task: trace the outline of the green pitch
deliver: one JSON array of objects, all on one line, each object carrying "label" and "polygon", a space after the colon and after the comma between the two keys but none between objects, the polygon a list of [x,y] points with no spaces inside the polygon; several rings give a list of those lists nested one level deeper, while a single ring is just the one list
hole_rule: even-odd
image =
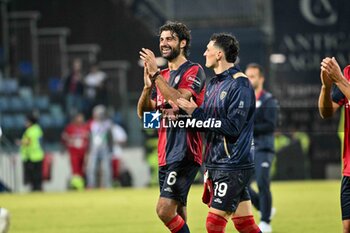
[{"label": "green pitch", "polygon": [[[9,209],[11,214],[11,224],[10,233],[155,233],[168,232],[155,214],[155,206],[158,195],[158,188],[151,188],[147,189],[119,189],[61,193],[19,194],[0,194],[0,205]],[[340,181],[313,181],[309,182],[276,182],[272,185],[274,196],[274,206],[278,210],[272,222],[274,232],[279,233],[297,232],[308,233],[320,233],[341,232],[341,220],[339,199]],[[189,197],[188,210],[189,217],[188,222],[192,233],[205,233],[205,221],[208,209],[201,202],[202,185],[192,187]],[[235,232],[232,222],[229,222],[226,232]],[[255,211],[255,216],[259,215]]]}]

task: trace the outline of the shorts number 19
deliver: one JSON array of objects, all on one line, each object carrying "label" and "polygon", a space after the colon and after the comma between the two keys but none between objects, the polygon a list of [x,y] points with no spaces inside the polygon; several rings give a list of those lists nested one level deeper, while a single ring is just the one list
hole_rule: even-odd
[{"label": "shorts number 19", "polygon": [[215,197],[217,195],[220,197],[224,197],[226,194],[228,186],[226,183],[223,183],[215,182],[214,193]]}]

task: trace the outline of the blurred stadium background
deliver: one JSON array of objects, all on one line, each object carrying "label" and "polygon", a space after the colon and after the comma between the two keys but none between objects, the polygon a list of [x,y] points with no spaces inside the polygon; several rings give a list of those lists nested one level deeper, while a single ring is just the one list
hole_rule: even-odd
[{"label": "blurred stadium background", "polygon": [[[53,155],[51,179],[44,184],[44,191],[67,191],[70,171],[67,155],[63,151],[60,139],[61,132],[68,120],[61,90],[62,81],[69,71],[71,61],[77,57],[82,59],[85,74],[92,63],[99,62],[101,68],[108,76],[107,102],[110,113],[127,131],[129,139],[122,158],[130,172],[133,187],[146,187],[154,182],[154,169],[156,165],[156,141],[154,131],[144,131],[136,113],[136,104],[143,85],[143,70],[138,64],[138,52],[143,46],[158,52],[157,28],[170,19],[186,23],[192,31],[192,44],[190,60],[204,64],[203,54],[210,35],[215,32],[232,32],[240,42],[239,65],[244,69],[249,62],[261,63],[266,71],[267,87],[278,99],[281,107],[279,128],[276,137],[277,154],[273,171],[274,180],[337,179],[341,177],[341,144],[337,133],[341,131],[338,117],[331,120],[321,120],[316,106],[320,87],[319,74],[320,61],[326,56],[335,56],[343,67],[350,62],[350,0],[220,0],[216,1],[204,0],[96,0],[0,0],[0,123],[3,131],[0,147],[0,181],[3,191],[24,192],[28,190],[23,184],[21,165],[15,141],[23,133],[25,115],[34,110],[40,113],[40,124],[44,130],[44,144],[46,153]],[[208,77],[213,74],[206,70]]]}]

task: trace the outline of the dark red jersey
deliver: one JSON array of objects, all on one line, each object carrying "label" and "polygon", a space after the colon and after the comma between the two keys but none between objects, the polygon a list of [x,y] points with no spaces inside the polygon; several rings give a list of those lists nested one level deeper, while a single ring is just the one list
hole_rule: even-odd
[{"label": "dark red jersey", "polygon": [[65,136],[64,138],[65,146],[66,144],[68,150],[87,152],[86,151],[88,147],[89,139],[89,132],[90,132],[89,128],[87,124],[79,125],[74,124],[70,124],[68,125],[67,125],[64,131]]},{"label": "dark red jersey", "polygon": [[[158,132],[159,136],[158,147],[158,156],[159,166],[162,166],[186,159],[197,162],[198,164],[202,164],[202,141],[200,133],[196,130],[176,127],[172,127],[164,128],[162,124]],[[203,103],[205,88],[205,74],[202,67],[198,64],[187,61],[176,70],[165,69],[161,71],[161,74],[171,87],[178,89],[185,89],[191,92],[194,99],[197,105],[199,106]],[[157,108],[161,110],[169,108],[167,101],[163,96],[157,87],[156,93],[154,92],[152,96],[156,102]]]},{"label": "dark red jersey", "polygon": [[[346,176],[350,176],[350,123],[350,114],[349,101],[345,96],[340,90],[339,88],[335,86],[332,93],[332,100],[342,106],[344,106],[344,112],[345,116],[344,121],[344,143],[343,141],[344,148],[342,157],[343,159],[343,175]],[[348,79],[346,80],[350,81],[350,65],[344,69],[344,76]]]}]

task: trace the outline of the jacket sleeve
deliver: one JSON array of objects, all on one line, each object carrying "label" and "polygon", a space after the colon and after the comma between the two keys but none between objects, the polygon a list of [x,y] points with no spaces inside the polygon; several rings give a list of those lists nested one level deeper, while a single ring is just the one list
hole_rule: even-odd
[{"label": "jacket sleeve", "polygon": [[[227,136],[232,137],[236,137],[240,134],[242,129],[246,123],[247,120],[250,113],[252,104],[255,100],[255,96],[251,94],[249,89],[245,87],[242,87],[233,89],[231,94],[225,97],[229,99],[225,105],[227,111],[224,109],[217,109],[221,112],[226,112],[226,115],[222,117],[216,117],[213,119],[221,121],[221,127],[215,128],[207,128],[207,130],[211,131]],[[209,115],[205,112],[204,112],[202,108],[196,108],[192,115],[193,118],[204,121],[214,117]]]},{"label": "jacket sleeve", "polygon": [[278,104],[276,99],[274,98],[270,98],[259,108],[262,108],[258,111],[262,111],[262,114],[258,116],[262,118],[255,121],[254,130],[254,135],[257,136],[262,134],[273,133],[276,127],[278,119]]}]

